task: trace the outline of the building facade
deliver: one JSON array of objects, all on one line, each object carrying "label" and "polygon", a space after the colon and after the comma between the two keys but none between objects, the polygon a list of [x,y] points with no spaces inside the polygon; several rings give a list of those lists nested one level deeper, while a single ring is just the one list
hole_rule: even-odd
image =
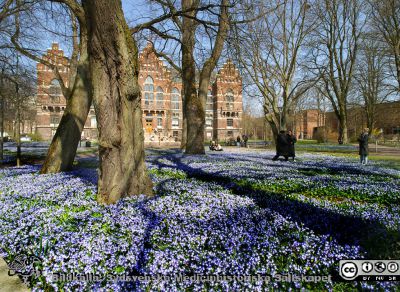
[{"label": "building facade", "polygon": [[[62,93],[61,87],[53,71],[48,66],[38,63],[37,66],[37,86],[36,109],[36,133],[44,140],[51,140],[56,131],[62,116],[66,107],[66,100]],[[69,67],[69,59],[64,56],[64,52],[59,47],[57,43],[53,43],[42,58],[51,63],[57,66],[65,85],[68,87]],[[93,106],[91,108],[88,117],[85,123],[84,129],[82,133],[82,138],[89,139],[96,139],[97,135],[97,128],[96,119]]]},{"label": "building facade", "polygon": [[[295,125],[293,128],[296,134],[299,138],[310,139],[317,139],[318,131],[324,131],[327,139],[331,141],[336,141],[338,136],[339,126],[339,122],[334,112],[322,112],[316,109],[309,109],[298,113],[295,118]],[[400,139],[400,101],[392,101],[379,104],[376,105],[375,114],[375,120],[374,129],[378,130],[384,135],[385,139]],[[347,110],[347,116],[348,136],[351,140],[355,141],[363,130],[367,125],[366,113],[362,107],[352,107]]]},{"label": "building facade", "polygon": [[[152,46],[149,43],[139,55],[139,83],[141,90],[141,103],[143,114],[142,119],[145,142],[158,144],[179,142],[182,135],[182,84],[178,75],[166,66],[156,55]],[[209,89],[205,107],[206,111],[206,126],[204,135],[206,140],[217,140],[221,141],[232,139],[241,134],[241,121],[243,112],[242,93],[242,80],[240,74],[231,61],[227,61],[217,73]],[[36,132],[45,140],[50,140],[55,132],[66,106],[66,100],[62,94],[60,86],[52,70],[43,64],[37,63],[37,101]],[[57,65],[64,81],[68,87],[69,61],[64,55],[57,43],[53,43],[51,48],[43,58]],[[82,135],[86,139],[97,139],[97,127],[94,107],[91,107]]]}]

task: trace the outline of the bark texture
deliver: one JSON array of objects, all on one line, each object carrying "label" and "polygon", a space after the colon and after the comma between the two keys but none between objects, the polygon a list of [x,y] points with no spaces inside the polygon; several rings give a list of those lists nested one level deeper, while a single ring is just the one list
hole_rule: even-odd
[{"label": "bark texture", "polygon": [[100,164],[98,186],[98,202],[107,204],[114,203],[124,196],[141,194],[152,195],[152,183],[147,174],[144,159],[144,136],[142,124],[142,113],[140,105],[140,91],[138,83],[138,51],[136,43],[132,37],[123,14],[120,0],[83,0],[83,5],[86,15],[88,27],[88,47],[91,77],[93,99],[96,112],[99,137],[99,154]]},{"label": "bark texture", "polygon": [[[188,154],[204,154],[205,152],[203,141],[204,139],[204,134],[202,125],[205,118],[205,113],[201,103],[197,95],[196,86],[196,72],[194,55],[195,37],[197,23],[194,18],[196,13],[194,10],[187,13],[189,17],[183,17],[182,36],[182,81],[184,85],[184,103],[183,101],[186,121],[186,136],[185,153]],[[198,7],[200,1],[194,0],[182,0],[182,9],[187,10]]]}]

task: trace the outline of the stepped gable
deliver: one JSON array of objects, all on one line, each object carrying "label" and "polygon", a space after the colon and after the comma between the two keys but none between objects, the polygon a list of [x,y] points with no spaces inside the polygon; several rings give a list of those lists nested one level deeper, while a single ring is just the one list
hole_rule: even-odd
[{"label": "stepped gable", "polygon": [[218,72],[216,76],[216,81],[221,82],[228,82],[237,83],[241,85],[242,83],[242,79],[238,70],[232,61],[233,60],[228,59],[226,63],[224,63],[222,67]]},{"label": "stepped gable", "polygon": [[[146,46],[139,55],[139,72],[148,72],[146,73],[152,72],[155,74],[152,78],[161,79],[171,79],[171,72],[168,67],[164,65],[163,61],[161,61],[155,53],[154,45],[149,41]],[[140,74],[142,79],[144,76]]]}]

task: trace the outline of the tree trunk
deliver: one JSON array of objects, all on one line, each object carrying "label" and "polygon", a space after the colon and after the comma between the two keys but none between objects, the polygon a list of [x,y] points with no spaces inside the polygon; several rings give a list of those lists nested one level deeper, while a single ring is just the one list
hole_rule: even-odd
[{"label": "tree trunk", "polygon": [[[3,163],[3,158],[4,160],[3,154],[4,136],[4,104],[4,97],[2,93],[0,96],[1,97],[0,104],[0,116],[1,114],[0,123],[0,163]],[[4,90],[3,86],[4,86],[3,76],[4,72],[4,70],[2,70],[1,82],[0,87],[1,90]]]},{"label": "tree trunk", "polygon": [[[187,135],[186,139],[185,152],[187,154],[205,154],[204,141],[204,127],[203,120],[205,120],[205,114],[200,100],[197,95],[195,82],[196,78],[196,73],[194,54],[195,41],[196,23],[194,19],[187,17],[183,17],[182,40],[182,80],[184,84],[184,108],[186,119]],[[182,9],[184,10],[198,7],[198,1],[186,0],[182,0]],[[194,10],[188,13],[192,17],[196,15]]]},{"label": "tree trunk", "polygon": [[347,124],[347,120],[345,116],[341,115],[339,118],[339,128],[338,143],[341,144],[347,144],[348,142]]},{"label": "tree trunk", "polygon": [[[195,88],[188,89],[186,95],[185,93],[185,98],[187,98],[186,106],[187,128],[187,138],[185,152],[187,154],[205,154],[204,141],[204,128],[205,112],[200,99],[199,99]],[[190,82],[188,79],[186,82]]]},{"label": "tree trunk", "polygon": [[[19,86],[17,82],[16,85],[16,121],[15,130],[16,136],[15,134],[16,140],[16,145],[17,149],[16,158],[16,165],[17,167],[21,166],[21,140],[20,117],[21,117],[20,110],[21,110],[20,107],[21,107],[19,94]],[[18,69],[18,59],[17,61],[17,71]]]},{"label": "tree trunk", "polygon": [[144,139],[140,93],[138,81],[138,52],[137,45],[130,32],[122,11],[121,0],[82,0],[88,26],[88,47],[92,84],[94,105],[96,110],[99,139],[99,154],[100,164],[98,186],[98,202],[107,204],[114,203],[122,197],[129,195],[152,194],[152,183],[147,174],[144,158]]},{"label": "tree trunk", "polygon": [[375,117],[374,109],[372,108],[376,105],[367,105],[365,111],[366,111],[367,127],[368,129],[369,127],[369,133],[368,133],[370,136],[374,127],[375,121],[374,115]]},{"label": "tree trunk", "polygon": [[185,109],[186,107],[185,101],[185,97],[184,84],[182,84],[182,90],[181,94],[182,98],[182,132],[180,149],[182,149],[182,150],[186,148],[187,134],[187,122]]},{"label": "tree trunk", "polygon": [[273,139],[275,144],[276,144],[276,140],[279,133],[279,130],[277,125],[272,117],[273,116],[267,115],[266,114],[265,118],[269,125],[270,125],[273,135]]},{"label": "tree trunk", "polygon": [[71,170],[84,126],[86,120],[92,103],[92,97],[90,93],[89,66],[87,52],[87,35],[81,35],[81,55],[78,63],[75,81],[71,96],[67,98],[67,104],[59,125],[50,145],[45,161],[41,169],[40,173],[44,174],[49,173],[54,173]]},{"label": "tree trunk", "polygon": [[280,130],[282,130],[286,131],[287,129],[287,122],[286,113],[283,111],[282,111],[279,118],[280,118]]}]

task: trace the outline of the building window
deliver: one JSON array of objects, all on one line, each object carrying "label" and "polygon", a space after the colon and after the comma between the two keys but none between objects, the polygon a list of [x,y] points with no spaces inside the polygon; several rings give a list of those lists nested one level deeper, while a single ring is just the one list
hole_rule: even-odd
[{"label": "building window", "polygon": [[173,131],[173,137],[176,138],[178,137],[178,131]]},{"label": "building window", "polygon": [[157,108],[163,108],[164,103],[163,90],[161,87],[157,87],[156,100]]},{"label": "building window", "polygon": [[206,113],[206,119],[205,124],[206,122],[206,127],[213,127],[213,113]]},{"label": "building window", "polygon": [[93,117],[91,117],[91,127],[95,127],[93,128],[97,127],[97,121],[95,116]]},{"label": "building window", "polygon": [[230,88],[227,92],[225,97],[226,101],[226,106],[227,110],[233,110],[234,95],[232,90]]},{"label": "building window", "polygon": [[58,125],[60,121],[60,118],[57,116],[51,116],[50,119],[50,124],[54,125]]},{"label": "building window", "polygon": [[227,119],[227,127],[233,127],[233,119]]},{"label": "building window", "polygon": [[158,114],[157,121],[157,126],[158,128],[162,128],[163,124],[162,114]]},{"label": "building window", "polygon": [[172,117],[172,126],[174,127],[178,127],[179,125],[179,119],[174,117],[173,119]]},{"label": "building window", "polygon": [[51,96],[58,96],[62,95],[61,87],[58,80],[57,79],[53,79],[51,82],[50,87],[50,91],[49,89],[50,95]]},{"label": "building window", "polygon": [[178,89],[177,88],[173,88],[171,95],[171,108],[177,110],[181,107],[179,107],[180,98],[180,94]]},{"label": "building window", "polygon": [[144,86],[144,92],[145,108],[151,107],[153,106],[154,98],[154,84],[153,79],[149,76],[148,76],[145,81]]},{"label": "building window", "polygon": [[209,89],[207,96],[206,106],[206,110],[213,110],[213,97],[211,92]]},{"label": "building window", "polygon": [[233,137],[233,131],[227,131],[227,136],[229,137]]}]

